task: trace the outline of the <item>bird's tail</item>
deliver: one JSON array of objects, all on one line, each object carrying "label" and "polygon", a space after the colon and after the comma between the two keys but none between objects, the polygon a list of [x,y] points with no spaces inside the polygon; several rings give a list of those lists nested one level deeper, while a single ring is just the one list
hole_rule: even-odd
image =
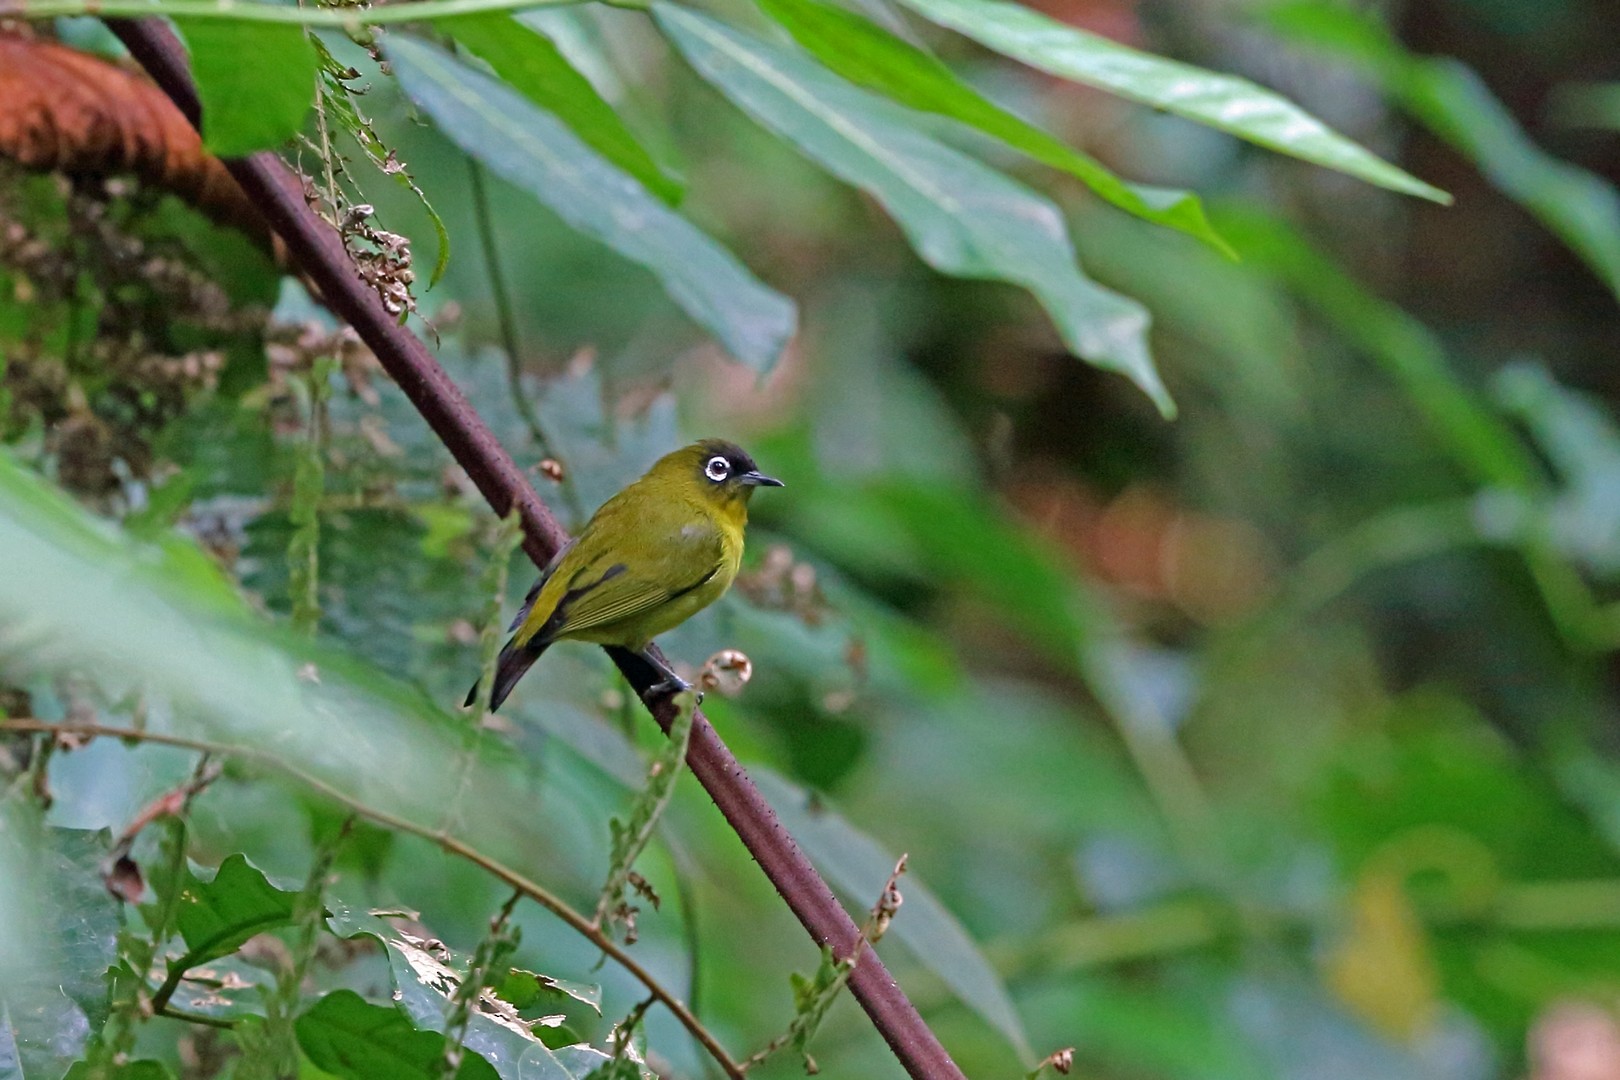
[{"label": "bird's tail", "polygon": [[[490,712],[496,711],[500,707],[516,684],[545,650],[549,643],[530,643],[519,645],[515,642],[508,642],[499,655],[490,702]],[[465,707],[473,705],[477,698],[479,684],[475,682],[464,703]]]}]

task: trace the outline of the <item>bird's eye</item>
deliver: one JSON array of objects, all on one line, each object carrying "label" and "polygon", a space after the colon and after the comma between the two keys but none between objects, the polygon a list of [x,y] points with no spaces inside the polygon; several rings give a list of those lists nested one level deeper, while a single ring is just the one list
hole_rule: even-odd
[{"label": "bird's eye", "polygon": [[712,481],[719,483],[726,480],[730,472],[730,463],[724,456],[715,456],[708,461],[705,467],[705,475]]}]

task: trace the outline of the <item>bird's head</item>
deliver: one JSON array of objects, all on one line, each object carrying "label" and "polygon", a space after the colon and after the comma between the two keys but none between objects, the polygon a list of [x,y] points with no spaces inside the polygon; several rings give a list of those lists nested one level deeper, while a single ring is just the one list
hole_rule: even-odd
[{"label": "bird's head", "polygon": [[720,504],[746,503],[756,487],[783,487],[782,481],[762,474],[749,454],[734,443],[718,439],[706,439],[669,454],[654,466],[653,472],[697,491]]}]

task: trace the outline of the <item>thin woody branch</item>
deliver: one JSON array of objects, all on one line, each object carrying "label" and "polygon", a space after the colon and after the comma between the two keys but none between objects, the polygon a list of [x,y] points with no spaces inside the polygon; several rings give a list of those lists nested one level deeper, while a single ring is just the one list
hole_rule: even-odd
[{"label": "thin woody branch", "polygon": [[[316,286],[333,311],[351,324],[500,517],[516,508],[525,530],[524,550],[542,568],[568,537],[499,442],[419,338],[398,323],[360,278],[336,231],[307,206],[300,183],[275,153],[262,152],[226,165],[286,245],[292,261]],[[695,714],[687,760],[692,771],[815,943],[843,959],[859,948],[862,934],[701,711]],[[865,957],[850,976],[850,989],[908,1073],[918,1080],[966,1080],[962,1073],[875,953]],[[194,125],[201,111],[182,47],[167,27],[155,20],[109,19],[107,23]],[[607,650],[639,694],[656,681],[646,666],[620,650]],[[675,715],[675,702],[667,696],[650,706],[655,719],[666,729]]]}]

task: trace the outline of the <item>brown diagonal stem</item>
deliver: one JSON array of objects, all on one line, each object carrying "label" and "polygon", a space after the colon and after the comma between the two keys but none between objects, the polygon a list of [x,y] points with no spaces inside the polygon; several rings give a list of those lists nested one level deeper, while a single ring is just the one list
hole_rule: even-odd
[{"label": "brown diagonal stem", "polygon": [[[300,181],[273,152],[227,161],[231,173],[284,242],[293,261],[318,289],[329,308],[352,325],[499,516],[516,508],[523,522],[525,552],[542,568],[568,537],[495,437],[419,338],[397,322],[360,278],[336,231],[307,206]],[[836,958],[850,956],[861,939],[860,931],[708,721],[697,712],[687,759],[689,767],[816,944],[830,946]],[[850,989],[910,1076],[920,1080],[966,1080],[874,950],[865,950],[851,976]],[[109,19],[108,24],[192,123],[199,123],[200,108],[182,47],[169,30],[156,20]],[[648,668],[619,651],[608,650],[639,694],[655,680]],[[675,706],[667,697],[653,704],[653,717],[666,729]]]}]

